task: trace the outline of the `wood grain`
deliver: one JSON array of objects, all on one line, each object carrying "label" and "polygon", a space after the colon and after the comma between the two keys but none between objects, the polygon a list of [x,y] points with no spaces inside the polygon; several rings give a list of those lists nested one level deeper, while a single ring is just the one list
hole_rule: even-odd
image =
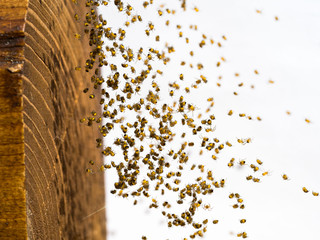
[{"label": "wood grain", "polygon": [[1,0],[0,9],[0,169],[0,239],[106,239],[105,210],[100,211],[95,214],[89,215],[105,205],[103,174],[89,174],[85,172],[90,160],[101,161],[102,157],[95,145],[95,140],[98,136],[97,126],[91,127],[80,124],[79,119],[85,117],[93,110],[99,112],[100,105],[83,94],[81,90],[86,87],[90,87],[90,74],[73,70],[77,66],[83,66],[89,53],[88,40],[84,38],[80,40],[74,39],[74,33],[83,33],[82,24],[74,21],[73,17],[76,12],[82,18],[89,9],[85,9],[84,4],[76,5],[70,0],[35,0],[23,1]]},{"label": "wood grain", "polygon": [[2,0],[0,3],[0,239],[26,239],[27,235],[25,185],[24,138],[24,134],[22,109],[22,78],[21,71],[23,66],[24,52],[23,54],[25,17],[27,10],[27,1],[10,0]]}]

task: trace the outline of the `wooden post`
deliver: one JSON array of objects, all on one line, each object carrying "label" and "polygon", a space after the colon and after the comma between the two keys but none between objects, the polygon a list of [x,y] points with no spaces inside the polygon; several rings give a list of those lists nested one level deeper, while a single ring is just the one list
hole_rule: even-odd
[{"label": "wooden post", "polygon": [[75,66],[83,66],[89,54],[88,38],[79,40],[74,37],[75,33],[83,34],[83,22],[76,23],[73,17],[76,12],[81,20],[86,12],[84,3],[76,5],[72,0],[0,0],[0,7],[0,239],[105,239],[106,235],[105,210],[100,211],[95,214],[89,215],[105,205],[103,174],[90,174],[85,172],[90,160],[101,161],[102,156],[94,143],[99,134],[96,126],[88,127],[78,121],[94,110],[99,113],[100,105],[82,93],[82,89],[91,86],[90,74],[83,71],[75,71]]}]

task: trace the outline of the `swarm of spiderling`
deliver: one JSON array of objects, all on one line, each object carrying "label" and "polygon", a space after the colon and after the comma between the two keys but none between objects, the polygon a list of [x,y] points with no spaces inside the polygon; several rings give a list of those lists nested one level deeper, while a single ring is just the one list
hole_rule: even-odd
[{"label": "swarm of spiderling", "polygon": [[[207,230],[207,223],[218,224],[218,219],[202,219],[197,212],[210,209],[211,205],[203,200],[225,185],[225,179],[216,179],[213,175],[213,171],[209,169],[204,162],[192,159],[190,153],[199,148],[199,156],[210,156],[210,160],[217,160],[220,152],[224,150],[225,146],[231,147],[232,143],[210,137],[215,129],[214,121],[215,117],[211,109],[214,105],[213,98],[208,99],[208,107],[204,113],[192,103],[187,101],[184,95],[196,90],[208,82],[207,78],[200,74],[198,79],[192,84],[185,82],[186,76],[181,72],[177,77],[177,81],[169,81],[165,87],[155,80],[162,75],[163,71],[154,67],[160,64],[165,67],[170,64],[170,54],[174,54],[175,48],[167,43],[160,51],[157,47],[146,49],[142,46],[136,49],[123,43],[126,37],[127,32],[124,27],[128,27],[143,21],[141,16],[133,13],[133,6],[117,0],[112,2],[120,13],[125,13],[127,18],[122,27],[115,29],[108,26],[107,20],[97,13],[96,7],[102,5],[109,6],[111,2],[105,1],[87,1],[86,5],[89,10],[85,16],[85,28],[84,33],[89,37],[89,44],[92,49],[84,67],[85,71],[92,74],[91,79],[92,88],[84,88],[84,92],[89,94],[89,99],[95,99],[94,89],[101,90],[101,95],[102,115],[98,116],[94,110],[89,117],[80,120],[90,126],[97,122],[102,137],[95,140],[100,151],[107,158],[107,163],[101,166],[101,170],[114,168],[119,176],[110,192],[126,198],[130,196],[135,198],[134,205],[139,198],[151,199],[149,208],[162,209],[162,213],[167,219],[168,227],[183,227],[190,224],[195,230],[189,238],[202,237]],[[156,200],[156,196],[165,195],[175,196],[176,201],[171,203],[167,201],[161,203]],[[151,37],[156,26],[150,21],[144,33],[147,37]],[[183,177],[184,173],[197,170],[196,176],[193,180]],[[244,209],[243,199],[237,196],[237,201],[232,207]],[[162,17],[166,14],[175,14],[174,10],[158,10],[157,14]],[[199,47],[203,48],[206,44],[207,37],[203,34]],[[189,136],[200,136],[196,142],[188,141]],[[239,143],[243,144],[251,142],[247,139],[239,139]],[[180,24],[177,28],[179,37],[183,36]],[[200,63],[196,63],[198,71],[205,67]],[[233,167],[234,159],[227,162],[228,166]],[[143,5],[146,9],[151,2],[144,1]],[[106,77],[102,77],[102,66],[106,73]],[[244,232],[238,236],[244,238],[248,235]],[[186,9],[186,3],[182,0],[182,8]],[[155,36],[155,41],[159,42],[160,36]],[[258,171],[258,167],[254,165],[252,168]],[[169,95],[171,100],[162,96]],[[169,19],[165,24],[169,26]],[[186,38],[186,45],[190,40]],[[195,52],[191,51],[191,58]],[[186,62],[181,62],[182,67]]]}]

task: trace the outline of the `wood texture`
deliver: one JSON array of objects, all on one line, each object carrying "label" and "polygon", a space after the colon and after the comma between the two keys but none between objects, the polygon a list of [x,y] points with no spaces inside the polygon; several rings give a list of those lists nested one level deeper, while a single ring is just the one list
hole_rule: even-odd
[{"label": "wood texture", "polygon": [[86,116],[93,110],[98,112],[100,105],[83,94],[81,90],[86,87],[91,87],[90,74],[73,70],[77,66],[83,66],[90,50],[87,39],[78,40],[74,38],[74,34],[83,32],[83,22],[76,23],[73,18],[75,13],[79,14],[80,20],[86,14],[84,4],[76,5],[70,0],[34,0],[25,1],[0,0],[0,148],[0,239],[106,239],[105,210],[89,215],[105,205],[103,174],[89,174],[85,172],[90,160],[101,161],[102,157],[94,142],[98,135],[97,127],[88,127],[80,123],[79,119]]},{"label": "wood texture", "polygon": [[0,239],[26,239],[27,230],[26,221],[26,204],[24,183],[25,179],[23,118],[22,111],[22,77],[21,72],[23,65],[24,53],[23,55],[25,17],[27,9],[27,1],[11,0],[1,0],[0,3]]}]

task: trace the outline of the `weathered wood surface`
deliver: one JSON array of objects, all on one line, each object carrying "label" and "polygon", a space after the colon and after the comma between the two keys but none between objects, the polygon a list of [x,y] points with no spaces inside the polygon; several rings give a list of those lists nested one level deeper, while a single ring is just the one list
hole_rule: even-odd
[{"label": "weathered wood surface", "polygon": [[26,223],[26,209],[25,186],[24,140],[22,106],[22,77],[21,72],[23,64],[24,28],[25,17],[27,10],[27,1],[0,0],[0,5],[0,239],[26,239],[27,228]]},{"label": "weathered wood surface", "polygon": [[89,51],[86,39],[78,40],[74,38],[74,33],[82,33],[83,22],[76,23],[72,17],[78,12],[81,20],[85,13],[84,3],[76,5],[70,0],[0,0],[0,173],[0,239],[105,239],[106,231],[105,214],[103,210],[89,217],[85,217],[105,205],[103,174],[87,174],[85,170],[90,160],[100,161],[101,156],[93,141],[99,136],[96,127],[86,127],[78,121],[93,110],[98,111],[99,107],[96,102],[90,101],[80,90],[90,86],[90,74],[73,70],[76,66],[83,65]]}]

